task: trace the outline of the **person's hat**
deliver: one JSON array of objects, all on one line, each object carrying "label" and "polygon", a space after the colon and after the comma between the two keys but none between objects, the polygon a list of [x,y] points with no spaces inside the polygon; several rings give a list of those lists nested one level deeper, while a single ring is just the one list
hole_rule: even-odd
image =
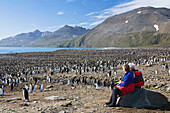
[{"label": "person's hat", "polygon": [[135,64],[134,63],[130,63],[128,64],[130,68],[135,69]]}]

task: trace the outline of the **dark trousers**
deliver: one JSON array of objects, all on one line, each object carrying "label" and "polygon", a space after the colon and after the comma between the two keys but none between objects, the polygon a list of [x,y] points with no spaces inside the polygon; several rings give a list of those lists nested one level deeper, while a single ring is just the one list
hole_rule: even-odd
[{"label": "dark trousers", "polygon": [[110,101],[112,105],[116,105],[117,99],[118,96],[122,96],[123,94],[121,90],[117,88],[115,88],[115,90],[114,88],[111,96]]}]

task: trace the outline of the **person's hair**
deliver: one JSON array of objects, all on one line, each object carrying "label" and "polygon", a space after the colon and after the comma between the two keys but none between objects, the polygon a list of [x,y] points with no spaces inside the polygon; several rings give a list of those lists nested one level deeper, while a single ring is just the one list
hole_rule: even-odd
[{"label": "person's hair", "polygon": [[129,63],[129,67],[133,69],[135,69],[135,64],[133,63]]},{"label": "person's hair", "polygon": [[130,71],[129,65],[127,64],[126,63],[123,67],[125,71]]}]

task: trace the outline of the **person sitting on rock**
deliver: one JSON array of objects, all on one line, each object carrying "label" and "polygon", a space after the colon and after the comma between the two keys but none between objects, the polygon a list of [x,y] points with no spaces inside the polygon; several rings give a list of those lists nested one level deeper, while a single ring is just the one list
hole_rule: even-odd
[{"label": "person sitting on rock", "polygon": [[114,87],[111,97],[109,102],[108,102],[105,104],[109,107],[115,107],[116,105],[117,100],[117,96],[119,96],[124,95],[133,91],[134,91],[134,79],[133,75],[130,71],[129,65],[127,64],[123,66],[123,70],[125,73],[125,74],[119,85],[119,86]]},{"label": "person sitting on rock", "polygon": [[142,73],[138,70],[135,69],[135,64],[131,63],[129,63],[130,71],[133,75],[134,76],[134,80],[135,88],[142,88],[140,87],[144,85],[144,80],[142,76]]}]

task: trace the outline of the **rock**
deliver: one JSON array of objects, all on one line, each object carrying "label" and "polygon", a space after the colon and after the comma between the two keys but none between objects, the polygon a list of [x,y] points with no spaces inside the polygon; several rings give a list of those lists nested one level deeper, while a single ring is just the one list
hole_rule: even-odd
[{"label": "rock", "polygon": [[152,85],[152,87],[156,87],[158,85],[156,83]]},{"label": "rock", "polygon": [[52,91],[54,89],[49,88],[51,89],[44,89],[44,92],[48,91]]},{"label": "rock", "polygon": [[169,88],[168,86],[167,91],[170,91],[170,87]]},{"label": "rock", "polygon": [[71,89],[75,89],[75,87],[71,87]]},{"label": "rock", "polygon": [[5,102],[9,102],[15,100],[23,100],[20,98],[13,98],[5,100]]},{"label": "rock", "polygon": [[156,86],[155,89],[158,89],[159,87],[160,86]]},{"label": "rock", "polygon": [[52,96],[48,97],[45,97],[46,100],[67,100],[63,97],[57,96]]},{"label": "rock", "polygon": [[134,51],[131,52],[132,56],[133,55],[137,53]]},{"label": "rock", "polygon": [[50,85],[47,85],[46,88],[52,88],[54,86]]},{"label": "rock", "polygon": [[16,101],[12,101],[11,103],[16,103]]},{"label": "rock", "polygon": [[25,106],[29,106],[29,104],[25,103],[19,105],[22,107]]},{"label": "rock", "polygon": [[167,98],[163,95],[157,92],[152,91],[143,89],[134,89],[136,90],[132,92],[122,96],[119,101],[118,104],[119,106],[123,107],[127,107],[142,108],[159,108],[163,106],[164,105],[168,104],[168,102]]},{"label": "rock", "polygon": [[66,113],[66,111],[61,111],[58,113]]},{"label": "rock", "polygon": [[69,102],[63,102],[65,103],[61,104],[61,106],[66,107],[70,106],[71,104],[72,106],[72,101],[67,101]]},{"label": "rock", "polygon": [[54,89],[50,88],[49,91],[52,91]]},{"label": "rock", "polygon": [[37,101],[32,102],[35,104],[39,102]]},{"label": "rock", "polygon": [[42,108],[39,108],[38,111],[42,111]]}]

